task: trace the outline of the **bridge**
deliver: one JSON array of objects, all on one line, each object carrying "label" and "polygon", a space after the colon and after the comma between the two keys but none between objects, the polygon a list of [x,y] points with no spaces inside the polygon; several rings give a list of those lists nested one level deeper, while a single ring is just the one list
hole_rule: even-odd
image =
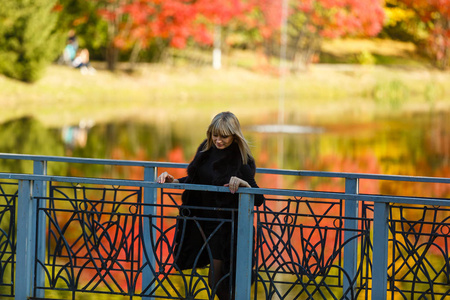
[{"label": "bridge", "polygon": [[[181,271],[174,262],[176,255],[175,238],[177,226],[184,221],[199,222],[198,217],[190,217],[189,207],[180,208],[182,190],[192,190],[228,193],[227,187],[185,184],[159,184],[154,181],[162,169],[186,169],[186,164],[10,154],[0,154],[0,162],[29,164],[30,172],[0,173],[0,299],[214,299],[215,290],[208,287],[207,270],[200,268]],[[227,280],[233,280],[237,299],[446,299],[450,294],[450,179],[445,178],[265,169],[258,169],[257,173],[280,177],[323,178],[342,182],[342,191],[259,188],[240,188],[239,209],[226,211],[231,218],[216,219],[218,226],[239,224],[231,238],[236,244],[236,264],[231,264]],[[133,179],[63,176],[49,172],[49,166],[58,164],[141,169],[142,179]],[[413,197],[409,195],[365,194],[360,192],[360,183],[367,182],[403,182],[415,185],[432,186],[437,184],[444,190],[445,198],[432,197],[431,188],[429,197]],[[265,203],[258,208],[253,205],[254,194],[265,194]],[[203,250],[211,254],[206,242]]]}]

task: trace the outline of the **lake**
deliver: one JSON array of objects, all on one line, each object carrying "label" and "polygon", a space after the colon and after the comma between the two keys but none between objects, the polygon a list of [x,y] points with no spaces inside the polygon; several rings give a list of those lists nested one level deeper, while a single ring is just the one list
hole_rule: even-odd
[{"label": "lake", "polygon": [[[348,122],[315,124],[297,121],[289,123],[289,119],[281,128],[274,123],[266,122],[271,118],[265,118],[264,122],[258,123],[248,120],[241,120],[244,133],[249,142],[258,167],[302,170],[442,177],[450,177],[450,112],[413,114],[399,117],[377,118],[363,122]],[[155,161],[190,162],[200,142],[204,139],[206,129],[212,116],[206,116],[200,120],[172,120],[165,123],[124,121],[105,124],[96,124],[89,121],[83,121],[77,126],[58,128],[47,128],[34,119],[24,118],[8,122],[0,125],[0,152],[45,155],[55,155],[96,158]],[[450,195],[449,187],[441,185],[423,187],[416,184],[408,183],[361,182],[361,192],[441,197]],[[128,168],[56,164],[49,166],[49,173],[56,175],[93,176],[138,179],[142,179],[142,170]],[[342,191],[343,187],[342,182],[335,182],[329,179],[311,178],[278,178],[274,175],[258,175],[257,182],[262,187],[271,188],[275,187],[297,189],[319,189],[333,191]],[[31,165],[27,162],[0,161],[0,172],[31,172]],[[175,176],[184,176],[184,170],[171,170]]]}]

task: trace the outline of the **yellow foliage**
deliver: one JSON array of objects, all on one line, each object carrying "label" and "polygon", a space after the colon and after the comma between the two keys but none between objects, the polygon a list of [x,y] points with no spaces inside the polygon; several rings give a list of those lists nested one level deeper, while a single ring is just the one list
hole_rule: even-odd
[{"label": "yellow foliage", "polygon": [[394,26],[398,23],[405,22],[410,20],[414,17],[414,13],[412,10],[404,9],[397,7],[387,7],[385,8],[386,18],[386,24],[384,25],[390,26]]}]

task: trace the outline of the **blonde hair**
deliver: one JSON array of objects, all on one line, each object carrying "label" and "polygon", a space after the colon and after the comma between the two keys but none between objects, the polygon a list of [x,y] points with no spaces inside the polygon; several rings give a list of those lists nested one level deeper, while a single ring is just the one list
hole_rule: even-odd
[{"label": "blonde hair", "polygon": [[240,124],[237,118],[233,113],[229,112],[221,112],[214,117],[209,126],[207,130],[207,141],[204,146],[203,151],[207,151],[211,148],[213,144],[212,135],[218,134],[224,136],[233,136],[233,142],[237,143],[239,148],[243,164],[247,164],[249,158],[252,158],[250,148],[247,142],[242,133]]}]

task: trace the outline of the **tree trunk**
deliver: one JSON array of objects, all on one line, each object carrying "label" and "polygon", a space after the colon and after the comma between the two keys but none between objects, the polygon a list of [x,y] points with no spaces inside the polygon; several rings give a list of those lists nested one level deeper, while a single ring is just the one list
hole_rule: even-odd
[{"label": "tree trunk", "polygon": [[106,55],[107,67],[109,71],[115,71],[117,67],[117,64],[119,51],[112,43],[107,47],[106,51]]},{"label": "tree trunk", "polygon": [[129,64],[129,70],[130,72],[134,71],[136,64],[138,56],[141,50],[141,46],[139,42],[136,42],[134,46],[130,55]]},{"label": "tree trunk", "polygon": [[[118,26],[121,15],[117,14],[115,19],[108,21],[108,43],[106,51],[106,58],[107,66],[108,70],[112,71],[116,70],[119,52],[119,49],[116,48],[114,44],[114,40],[117,35],[118,31]],[[118,1],[114,2],[110,2],[108,6],[107,5],[107,10],[112,12],[119,8]]]}]

